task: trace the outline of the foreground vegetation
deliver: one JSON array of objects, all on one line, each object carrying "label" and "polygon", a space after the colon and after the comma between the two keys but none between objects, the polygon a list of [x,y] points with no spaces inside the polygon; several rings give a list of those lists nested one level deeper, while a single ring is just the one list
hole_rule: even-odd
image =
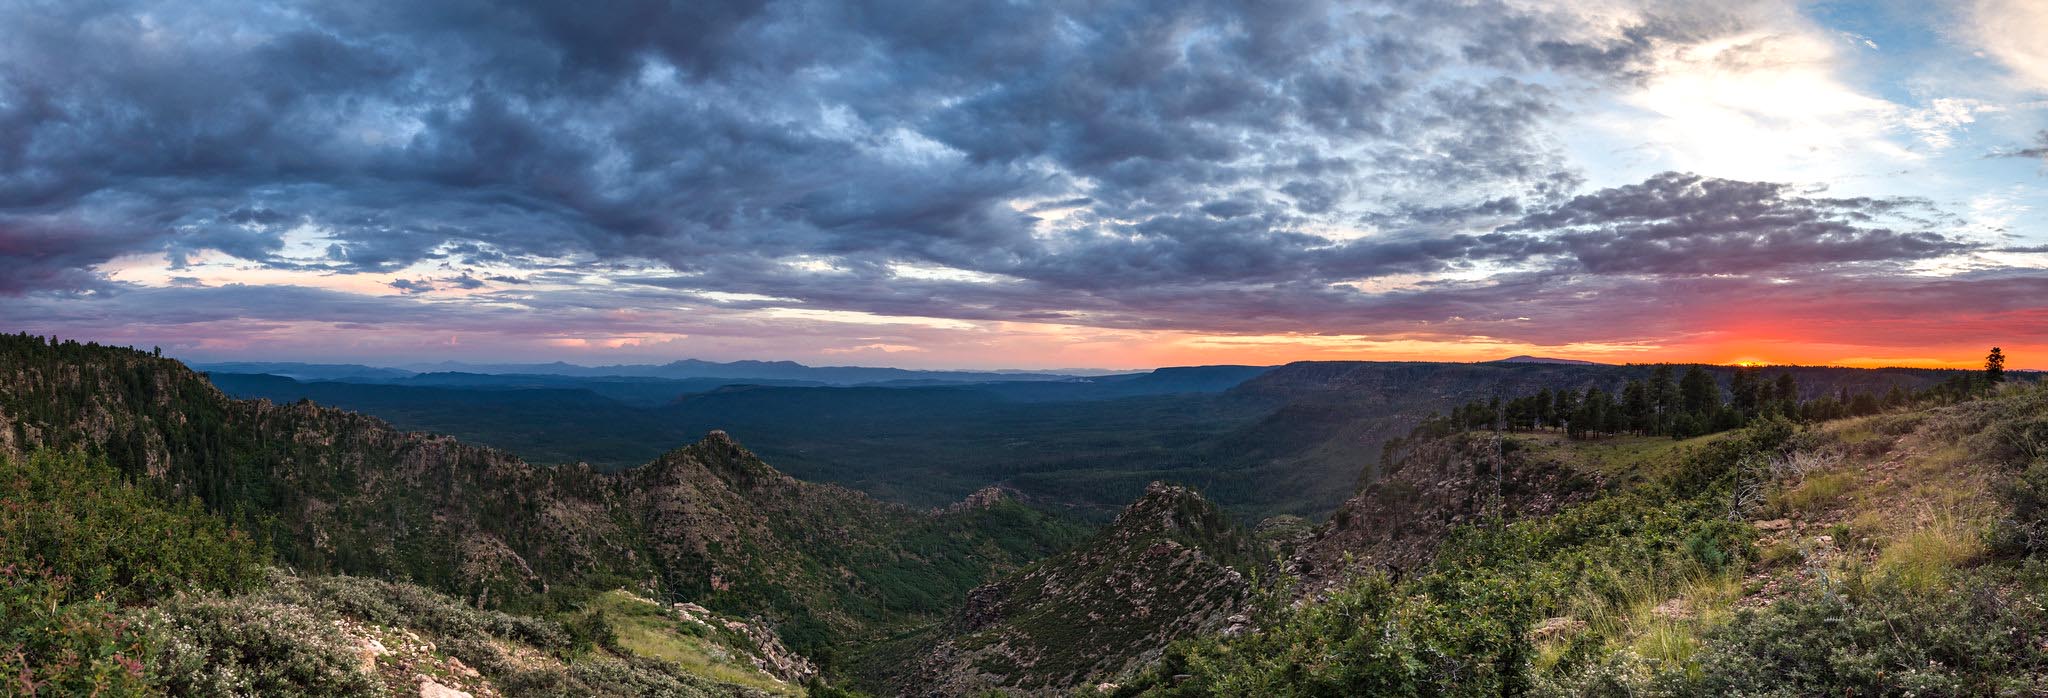
[{"label": "foreground vegetation", "polygon": [[[1109,692],[1125,696],[1570,695],[1862,695],[2035,695],[2048,687],[2048,558],[2041,557],[2048,520],[2048,388],[2012,385],[1975,399],[1803,426],[1772,416],[1734,433],[1665,446],[1610,444],[1580,464],[1608,477],[1628,472],[1611,494],[1551,516],[1519,521],[1484,520],[1461,528],[1440,550],[1435,565],[1404,578],[1367,577],[1309,604],[1293,605],[1284,591],[1270,597],[1260,633],[1179,643],[1157,667]],[[1560,442],[1532,434],[1509,442],[1572,452],[1593,442]]]},{"label": "foreground vegetation", "polygon": [[[802,693],[795,685],[764,673],[743,659],[754,648],[727,629],[657,619],[666,612],[641,599],[631,613],[618,612],[619,597],[550,619],[484,611],[416,585],[341,576],[302,577],[271,567],[268,550],[192,500],[169,504],[124,481],[115,468],[75,453],[37,451],[21,458],[0,458],[0,626],[0,695],[166,695],[369,696],[416,692],[422,676],[452,687],[486,683],[507,694],[577,696],[735,696]],[[669,650],[692,648],[686,659]]]},{"label": "foreground vegetation", "polygon": [[[1114,695],[2001,695],[2048,691],[2048,388],[1986,380],[1835,415],[1781,400],[1751,412],[1724,402],[1708,434],[1531,428],[1415,435],[1425,444],[1383,470],[1384,495],[1425,504],[1403,509],[1364,493],[1354,503],[1407,519],[1346,518],[1351,526],[1412,529],[1392,558],[1369,537],[1340,538],[1296,524],[1248,534],[1188,489],[1161,485],[1086,544],[1075,526],[992,491],[944,512],[914,511],[783,476],[721,433],[621,475],[531,466],[512,457],[316,406],[229,401],[177,364],[143,353],[15,336],[0,344],[0,561],[0,693],[42,695],[388,695],[437,684],[477,695],[845,695],[821,674],[928,693],[1094,686]],[[1361,565],[1316,563],[1298,590],[1263,560],[1330,543],[1376,556]],[[1341,575],[1378,564],[1398,573]]]}]

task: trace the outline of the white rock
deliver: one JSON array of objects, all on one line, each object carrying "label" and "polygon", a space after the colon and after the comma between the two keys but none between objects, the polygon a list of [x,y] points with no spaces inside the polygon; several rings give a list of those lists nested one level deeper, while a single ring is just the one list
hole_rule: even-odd
[{"label": "white rock", "polygon": [[471,694],[439,683],[431,679],[423,679],[419,688],[419,698],[473,698]]}]

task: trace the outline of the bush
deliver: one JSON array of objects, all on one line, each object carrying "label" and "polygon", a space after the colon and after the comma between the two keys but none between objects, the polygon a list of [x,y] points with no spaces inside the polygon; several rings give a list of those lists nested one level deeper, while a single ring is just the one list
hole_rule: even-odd
[{"label": "bush", "polygon": [[96,596],[117,603],[143,602],[194,587],[224,591],[246,590],[260,581],[264,554],[254,541],[190,499],[176,504],[166,503],[124,481],[120,473],[100,460],[39,449],[22,460],[0,457],[0,525],[0,565],[14,564],[21,570],[44,570],[69,581],[61,587],[73,593],[68,602]]},{"label": "bush", "polygon": [[453,599],[416,585],[345,576],[300,577],[274,570],[270,587],[259,595],[262,600],[308,608],[326,616],[343,616],[369,624],[415,629],[433,637],[441,650],[495,678],[508,676],[516,670],[491,638],[495,637],[524,643],[543,650],[565,655],[572,651],[573,639],[563,627],[548,621],[471,608]]},{"label": "bush", "polygon": [[571,638],[561,626],[551,622],[494,611],[482,611],[463,604],[450,597],[417,585],[348,576],[323,576],[297,580],[315,603],[335,612],[372,623],[420,628],[447,637],[480,637],[486,634],[527,643],[543,649],[560,650],[570,647]]},{"label": "bush", "polygon": [[2008,515],[1994,531],[1993,540],[1995,547],[2004,552],[2026,554],[2048,551],[2048,457],[2032,462],[2019,471],[2017,475],[2001,487],[2000,494],[2009,510]]},{"label": "bush", "polygon": [[598,655],[573,663],[566,672],[536,671],[513,676],[500,685],[506,694],[542,698],[570,698],[660,696],[671,698],[709,698],[736,695],[756,695],[756,693],[674,672],[672,667],[660,661],[632,657],[620,658]]},{"label": "bush", "polygon": [[332,696],[378,695],[381,687],[362,670],[352,642],[332,623],[305,607],[250,598],[224,598],[194,595],[176,597],[155,609],[136,614],[160,640],[149,658],[153,682],[173,695]]},{"label": "bush", "polygon": [[1145,677],[1117,695],[1178,696],[1244,695],[1277,696],[1450,695],[1515,695],[1527,689],[1526,664],[1531,649],[1526,634],[1530,619],[1527,602],[1508,588],[1460,588],[1451,591],[1458,599],[1410,596],[1383,577],[1368,577],[1323,602],[1283,612],[1275,625],[1225,643],[1212,640],[1178,645]]},{"label": "bush", "polygon": [[1901,696],[1920,695],[2001,695],[2037,689],[2048,660],[2040,645],[2048,630],[2027,599],[2015,598],[1996,584],[1976,580],[1959,593],[1920,594],[1886,580],[1867,585],[1853,580],[1834,588],[1813,588],[1779,600],[1765,609],[1741,612],[1731,624],[1711,632],[1689,671],[1672,671],[1663,678],[1663,688],[1675,695],[1811,696],[1815,695]]},{"label": "bush", "polygon": [[96,600],[69,602],[65,599],[80,595],[67,588],[66,581],[42,571],[27,574],[10,565],[0,567],[0,678],[3,694],[56,695],[131,695],[144,691],[143,659],[146,655],[146,635],[118,615],[113,604]]}]

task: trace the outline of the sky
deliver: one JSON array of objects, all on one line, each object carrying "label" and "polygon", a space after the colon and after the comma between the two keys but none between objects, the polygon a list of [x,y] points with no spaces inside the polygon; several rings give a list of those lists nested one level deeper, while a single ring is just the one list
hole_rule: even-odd
[{"label": "sky", "polygon": [[0,0],[0,329],[142,346],[197,360],[649,362],[686,358],[959,368],[1129,367],[1331,359],[1472,361],[1529,353],[1591,360],[1974,366],[1997,344],[2019,365],[2048,368],[2048,10],[2048,0],[1694,3],[1616,0],[1027,2],[1003,0],[560,2]]}]

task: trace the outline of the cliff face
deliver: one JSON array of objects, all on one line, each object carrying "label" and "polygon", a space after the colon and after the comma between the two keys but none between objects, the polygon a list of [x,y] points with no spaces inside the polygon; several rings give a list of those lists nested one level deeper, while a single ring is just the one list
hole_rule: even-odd
[{"label": "cliff face", "polygon": [[614,476],[581,467],[539,468],[503,452],[429,434],[400,432],[381,421],[304,402],[288,405],[230,399],[180,363],[136,351],[76,344],[50,346],[37,337],[0,336],[0,451],[15,455],[37,447],[75,448],[98,453],[168,496],[195,496],[271,540],[284,562],[309,573],[334,572],[418,582],[490,605],[526,606],[556,587],[629,588],[657,599],[695,601],[715,609],[760,616],[780,625],[800,650],[852,636],[903,627],[946,613],[989,576],[1041,557],[1077,538],[1076,528],[1011,502],[950,512],[925,512],[882,503],[845,488],[802,482],[783,475],[721,433]]},{"label": "cliff face", "polygon": [[1107,528],[1086,544],[972,591],[967,605],[944,626],[917,640],[920,649],[908,660],[892,690],[911,695],[936,696],[962,695],[991,689],[1034,694],[1060,694],[1080,684],[1108,679],[1146,665],[1175,639],[1226,630],[1234,622],[1252,588],[1247,574],[1258,561],[1258,547],[1251,537],[1208,502],[1188,489],[1154,483]]},{"label": "cliff face", "polygon": [[1553,461],[1530,458],[1515,442],[1496,435],[1476,433],[1459,435],[1415,445],[1396,464],[1349,499],[1285,562],[1286,570],[1302,579],[1301,592],[1316,593],[1370,568],[1398,573],[1428,565],[1441,541],[1457,526],[1496,516],[1508,520],[1554,513],[1564,506],[1596,497],[1602,484],[1588,475]]}]

